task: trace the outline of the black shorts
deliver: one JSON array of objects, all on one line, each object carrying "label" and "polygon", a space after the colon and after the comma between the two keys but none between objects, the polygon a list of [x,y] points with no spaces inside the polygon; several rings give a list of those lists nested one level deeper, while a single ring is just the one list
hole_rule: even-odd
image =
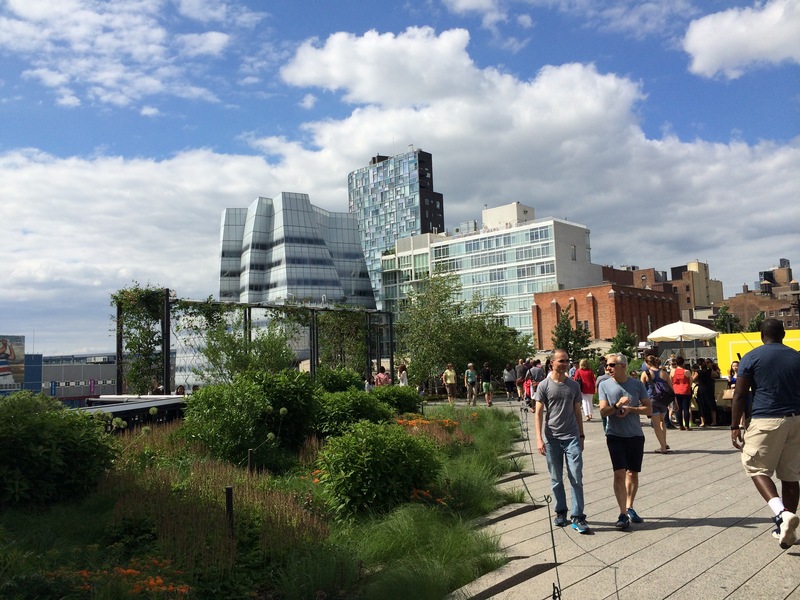
[{"label": "black shorts", "polygon": [[644,436],[628,437],[623,437],[606,435],[607,445],[612,463],[613,470],[617,470],[624,469],[633,472],[640,472],[642,464],[644,451],[644,444],[645,440]]}]

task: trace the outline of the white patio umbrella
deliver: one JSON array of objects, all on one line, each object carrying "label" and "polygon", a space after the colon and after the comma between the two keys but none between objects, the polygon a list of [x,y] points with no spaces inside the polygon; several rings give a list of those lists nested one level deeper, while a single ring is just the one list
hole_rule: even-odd
[{"label": "white patio umbrella", "polygon": [[683,342],[689,340],[693,341],[698,340],[709,340],[719,336],[719,332],[707,328],[690,322],[677,321],[657,329],[649,334],[647,339],[655,342],[676,341],[680,342],[681,353],[683,353]]},{"label": "white patio umbrella", "polygon": [[650,333],[647,337],[648,340],[656,342],[672,341],[709,340],[719,336],[719,332],[710,329],[690,322],[677,321],[673,323],[666,325]]}]

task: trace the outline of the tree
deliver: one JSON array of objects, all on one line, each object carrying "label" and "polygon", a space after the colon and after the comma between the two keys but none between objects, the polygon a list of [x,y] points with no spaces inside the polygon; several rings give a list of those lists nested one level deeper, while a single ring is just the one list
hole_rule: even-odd
[{"label": "tree", "polygon": [[724,333],[737,333],[742,331],[740,319],[738,316],[730,312],[729,305],[726,304],[720,307],[717,314],[712,321],[712,327],[717,331]]},{"label": "tree", "polygon": [[[111,295],[111,304],[119,309],[119,322],[116,326],[121,326],[123,333],[123,350],[125,354],[123,369],[128,391],[135,394],[145,394],[152,390],[154,381],[159,381],[162,375],[162,353],[161,349],[162,339],[160,324],[162,317],[164,298],[163,288],[149,286],[142,286],[135,281],[131,287],[124,288]],[[166,390],[170,382],[161,382]]]},{"label": "tree", "polygon": [[364,311],[354,310],[348,305],[349,310],[331,311],[320,312],[317,317],[320,363],[331,369],[346,368],[359,372],[363,371],[366,353],[366,323]]},{"label": "tree", "polygon": [[487,361],[495,373],[500,374],[508,362],[516,365],[516,359],[530,356],[533,352],[531,336],[519,334],[516,330],[507,326],[502,318],[498,316],[503,307],[503,300],[495,296],[485,299],[477,293],[470,302],[465,305],[466,310],[462,318],[462,328],[463,334],[458,336],[453,352],[454,363],[466,367],[466,363],[473,362],[478,370]]},{"label": "tree", "polygon": [[416,385],[426,382],[437,376],[446,364],[452,361],[449,357],[457,339],[459,327],[458,319],[461,309],[460,304],[455,301],[455,294],[461,289],[456,275],[443,275],[435,274],[422,281],[417,288],[409,293],[408,301],[399,316],[397,326],[398,348],[401,354],[409,359],[408,371],[410,383]]},{"label": "tree", "polygon": [[625,323],[619,323],[617,327],[616,334],[612,341],[609,353],[622,353],[630,360],[636,356],[637,337],[634,333],[629,331]]},{"label": "tree", "polygon": [[765,319],[765,311],[760,311],[748,322],[748,332],[756,332],[760,331],[761,325]]},{"label": "tree", "polygon": [[195,373],[200,379],[209,384],[224,383],[231,383],[237,374],[252,374],[261,372],[276,373],[293,366],[295,357],[289,343],[293,333],[293,327],[277,320],[274,314],[265,327],[260,327],[252,332],[250,340],[244,327],[241,313],[218,323],[207,331],[204,345],[199,350],[205,359],[204,363],[194,369]]},{"label": "tree", "polygon": [[400,314],[396,328],[399,354],[408,360],[409,381],[416,385],[437,376],[449,361],[453,363],[458,371],[465,369],[468,362],[474,363],[479,367],[487,361],[495,372],[499,373],[507,363],[532,353],[531,336],[522,336],[515,330],[506,326],[499,314],[503,306],[503,300],[496,297],[484,298],[477,294],[465,303],[461,298],[461,287],[459,279],[455,274],[435,274],[423,280],[416,290],[409,294],[408,302]]},{"label": "tree", "polygon": [[587,350],[591,337],[591,332],[580,324],[573,329],[570,313],[571,306],[568,307],[560,312],[558,321],[552,332],[552,341],[555,349],[564,349],[572,359],[577,359],[582,358],[590,354]]}]

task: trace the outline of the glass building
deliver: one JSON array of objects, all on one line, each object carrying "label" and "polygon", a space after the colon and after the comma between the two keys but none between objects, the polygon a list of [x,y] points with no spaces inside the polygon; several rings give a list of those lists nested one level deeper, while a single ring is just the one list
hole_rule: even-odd
[{"label": "glass building", "polygon": [[317,303],[336,302],[376,308],[363,255],[355,216],[348,213],[331,212],[312,205],[307,194],[283,192],[274,198],[259,197],[246,209],[238,208],[226,209],[222,214],[220,258],[220,300],[247,303],[283,303],[287,301]]},{"label": "glass building", "polygon": [[482,297],[496,296],[504,301],[503,316],[507,325],[524,334],[533,334],[532,313],[533,293],[598,284],[602,282],[602,267],[591,263],[590,232],[585,226],[553,218],[534,220],[534,209],[516,202],[511,204],[483,211],[483,226],[480,230],[466,233],[417,236],[397,241],[394,252],[382,257],[383,273],[384,310],[399,314],[410,291],[431,272],[457,273],[461,286],[461,300],[468,301],[478,292]]},{"label": "glass building", "polygon": [[395,243],[399,239],[414,235],[444,231],[443,195],[434,191],[432,157],[430,153],[413,149],[405,153],[390,157],[381,155],[374,156],[368,165],[350,173],[348,177],[349,212],[357,218],[363,251],[374,295],[380,306],[382,298],[381,291],[381,257],[384,252],[393,248]]}]

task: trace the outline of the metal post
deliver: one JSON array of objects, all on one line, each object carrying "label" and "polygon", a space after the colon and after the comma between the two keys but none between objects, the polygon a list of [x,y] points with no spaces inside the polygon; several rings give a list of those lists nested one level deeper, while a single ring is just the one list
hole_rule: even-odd
[{"label": "metal post", "polygon": [[162,340],[162,382],[165,395],[169,394],[172,389],[170,374],[170,292],[168,288],[164,288],[163,293],[163,300],[161,326]]},{"label": "metal post", "polygon": [[393,381],[395,377],[394,360],[394,349],[393,326],[393,316],[391,312],[386,313],[388,324],[388,341],[389,339],[388,347],[389,353],[390,371]]},{"label": "metal post", "polygon": [[366,349],[366,377],[368,382],[370,378],[372,370],[371,361],[372,361],[371,352],[371,345],[370,343],[371,339],[370,334],[371,320],[370,313],[366,311],[365,315],[366,331],[365,345]]},{"label": "metal post", "polygon": [[225,490],[226,498],[226,514],[230,533],[233,535],[234,531],[233,504],[233,486],[226,486]]},{"label": "metal post", "polygon": [[116,395],[123,395],[124,372],[123,357],[123,323],[122,321],[123,311],[121,303],[117,301],[116,320],[117,318],[116,327]]},{"label": "metal post", "polygon": [[313,378],[316,372],[316,368],[318,364],[319,354],[318,342],[319,344],[318,330],[317,311],[312,308],[310,309],[311,315],[311,325],[309,334],[310,358],[310,373]]}]

